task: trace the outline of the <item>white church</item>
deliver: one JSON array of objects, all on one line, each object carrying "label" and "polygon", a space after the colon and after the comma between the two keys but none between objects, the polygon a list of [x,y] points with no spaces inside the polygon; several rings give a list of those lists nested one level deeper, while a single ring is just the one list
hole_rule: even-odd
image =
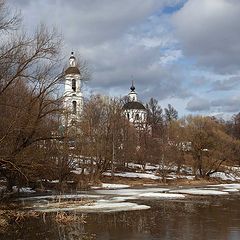
[{"label": "white church", "polygon": [[[83,103],[84,105],[83,98],[82,87],[83,83],[82,82],[81,73],[78,67],[76,59],[72,51],[69,61],[69,65],[64,74],[64,93],[63,98],[64,96],[63,105],[65,110],[62,122],[62,126],[70,126],[75,124],[73,123],[80,121],[81,116],[83,109]],[[132,81],[132,85],[130,88],[131,91],[128,95],[128,101],[124,104],[123,109],[123,113],[129,121],[132,124],[138,129],[140,130],[145,128],[147,119],[147,113],[146,109],[143,104],[138,101],[138,94],[136,93],[134,85]]]},{"label": "white church", "polygon": [[129,121],[131,123],[139,130],[141,130],[146,128],[147,116],[147,111],[143,104],[138,101],[138,95],[136,91],[135,92],[135,87],[132,81],[132,85],[130,88],[131,91],[130,92],[128,95],[128,99],[127,103],[125,103],[123,107],[124,113],[124,114]]}]

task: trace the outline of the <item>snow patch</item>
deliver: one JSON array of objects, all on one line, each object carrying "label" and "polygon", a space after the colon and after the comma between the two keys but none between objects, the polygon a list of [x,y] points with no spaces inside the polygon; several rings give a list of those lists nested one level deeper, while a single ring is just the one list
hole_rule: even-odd
[{"label": "snow patch", "polygon": [[[131,178],[142,178],[147,179],[158,180],[162,178],[158,176],[154,175],[156,174],[141,173],[127,172],[124,172],[120,173],[114,173],[114,176],[122,177]],[[106,172],[102,174],[106,176],[111,176],[111,173],[107,172]]]},{"label": "snow patch", "polygon": [[14,192],[18,192],[19,191],[21,193],[35,193],[36,191],[29,187],[25,187],[19,188],[17,186],[13,186],[13,190]]},{"label": "snow patch", "polygon": [[225,181],[229,180],[230,181],[236,181],[238,179],[235,174],[229,173],[219,172],[218,172],[211,174],[210,177],[217,178],[221,179],[221,180]]}]

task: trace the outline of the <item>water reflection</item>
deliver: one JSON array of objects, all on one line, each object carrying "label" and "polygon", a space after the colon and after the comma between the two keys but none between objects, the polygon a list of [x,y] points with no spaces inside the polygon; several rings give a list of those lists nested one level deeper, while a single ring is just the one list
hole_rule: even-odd
[{"label": "water reflection", "polygon": [[137,202],[143,204],[150,205],[152,209],[146,210],[115,213],[108,213],[88,214],[85,224],[80,224],[60,225],[55,223],[49,215],[46,219],[46,223],[41,219],[34,219],[24,222],[20,229],[13,229],[4,235],[4,240],[13,239],[52,239],[68,240],[77,239],[88,240],[92,239],[105,240],[153,240],[157,239],[168,240],[201,240],[205,239],[218,240],[240,240],[240,206],[239,195],[231,196],[231,199],[225,197],[199,198],[184,201],[180,200],[176,201],[158,201],[154,200],[142,201]]}]

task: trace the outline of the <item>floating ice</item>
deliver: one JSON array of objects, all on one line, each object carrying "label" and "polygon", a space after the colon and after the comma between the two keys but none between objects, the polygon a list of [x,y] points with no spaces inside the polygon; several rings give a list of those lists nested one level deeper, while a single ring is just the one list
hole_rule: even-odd
[{"label": "floating ice", "polygon": [[116,184],[106,183],[102,183],[102,184],[101,186],[93,187],[91,188],[94,189],[98,189],[102,188],[107,189],[120,189],[129,188],[130,186],[131,185],[121,184]]},{"label": "floating ice", "polygon": [[73,204],[71,204],[62,208],[57,207],[57,203],[56,202],[56,207],[48,207],[45,205],[40,205],[34,209],[35,211],[46,212],[68,211],[85,212],[85,213],[96,212],[113,212],[126,211],[143,210],[151,208],[149,207],[151,206],[143,205],[139,205],[135,203],[125,202],[114,202],[106,200],[101,200],[89,205],[78,205],[76,202],[73,206]]},{"label": "floating ice", "polygon": [[181,199],[185,198],[185,195],[181,194],[169,193],[143,193],[138,195],[139,197],[150,198],[165,199]]},{"label": "floating ice", "polygon": [[198,189],[194,188],[192,189],[185,189],[173,190],[169,192],[174,193],[188,194],[192,195],[227,195],[230,193],[216,190]]},{"label": "floating ice", "polygon": [[111,201],[116,202],[123,202],[129,200],[134,200],[138,198],[134,196],[126,196],[124,197],[114,197],[110,199]]},{"label": "floating ice", "polygon": [[235,183],[237,184],[232,183],[234,184],[225,184],[211,185],[207,185],[211,187],[211,186],[214,187],[218,187],[229,188],[240,189],[240,184]]},{"label": "floating ice", "polygon": [[107,195],[111,195],[128,196],[134,196],[142,193],[155,192],[162,192],[169,191],[169,189],[165,188],[145,188],[141,189],[126,189],[108,190],[98,190],[94,191],[98,194]]},{"label": "floating ice", "polygon": [[225,192],[239,192],[239,190],[237,189],[231,188],[227,188],[222,190]]},{"label": "floating ice", "polygon": [[98,199],[102,197],[103,196],[98,195],[82,194],[68,194],[66,195],[52,195],[40,196],[30,197],[22,198],[18,198],[18,200],[23,201],[27,201],[44,200],[53,200],[76,199]]}]

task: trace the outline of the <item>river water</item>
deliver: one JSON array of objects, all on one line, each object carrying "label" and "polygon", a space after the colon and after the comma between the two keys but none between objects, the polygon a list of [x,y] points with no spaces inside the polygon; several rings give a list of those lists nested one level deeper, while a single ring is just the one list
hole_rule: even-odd
[{"label": "river water", "polygon": [[173,200],[138,200],[132,201],[141,204],[145,204],[152,207],[149,210],[127,211],[108,213],[90,213],[86,214],[86,224],[80,224],[60,225],[53,221],[51,217],[24,220],[20,225],[14,224],[12,228],[4,235],[0,235],[0,239],[8,240],[12,239],[21,240],[19,239],[34,240],[53,240],[57,239],[66,240],[78,239],[85,240],[95,239],[102,240],[157,240],[155,239],[169,240],[240,240],[240,193],[227,196],[223,196],[193,197],[189,199]]}]

